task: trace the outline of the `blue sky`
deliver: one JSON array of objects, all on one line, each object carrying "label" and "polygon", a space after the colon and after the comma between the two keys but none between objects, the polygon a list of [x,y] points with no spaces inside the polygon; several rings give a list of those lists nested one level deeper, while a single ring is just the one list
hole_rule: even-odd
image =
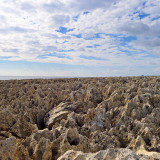
[{"label": "blue sky", "polygon": [[6,4],[6,0],[0,0],[0,75],[13,76],[65,76],[73,77],[78,76],[82,77],[91,76],[127,76],[150,75],[160,75],[160,0],[136,0],[132,1],[128,0],[58,0],[8,0]]}]

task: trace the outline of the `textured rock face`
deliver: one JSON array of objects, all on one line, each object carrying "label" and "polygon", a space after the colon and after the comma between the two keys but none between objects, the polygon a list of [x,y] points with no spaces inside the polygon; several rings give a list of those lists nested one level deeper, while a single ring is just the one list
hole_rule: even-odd
[{"label": "textured rock face", "polygon": [[59,104],[56,108],[54,108],[49,112],[48,113],[45,118],[44,118],[46,122],[45,125],[50,129],[51,129],[53,125],[57,122],[57,123],[61,121],[63,119],[67,119],[67,115],[71,112],[67,111],[69,110],[68,104],[69,105],[68,103],[63,103]]},{"label": "textured rock face", "polygon": [[17,160],[24,159],[24,160],[28,160],[30,159],[29,154],[24,145],[21,144],[20,140],[17,140],[15,137],[11,136],[12,137],[5,139],[7,140],[1,140],[0,143],[0,159],[4,160],[8,159],[15,160],[13,159]]},{"label": "textured rock face", "polygon": [[0,129],[3,130],[4,128],[4,130],[12,127],[16,122],[16,120],[13,116],[9,111],[10,110],[4,109],[0,112]]},{"label": "textured rock face", "polygon": [[87,92],[86,98],[88,101],[97,102],[98,103],[102,101],[102,96],[96,88],[89,88]]},{"label": "textured rock face", "polygon": [[0,160],[57,160],[73,160],[99,160],[119,160],[123,159],[130,160],[155,160],[160,159],[160,77],[126,77],[124,78],[118,77],[116,78],[98,78],[68,79],[28,80],[0,81]]},{"label": "textured rock face", "polygon": [[65,153],[65,154],[58,158],[58,160],[87,160],[115,160],[119,159],[118,160],[122,159],[131,160],[137,160],[141,159],[142,160],[142,158],[139,158],[135,153],[128,149],[106,149],[108,150],[104,150],[94,153],[84,153],[80,151],[76,151],[70,150]]}]

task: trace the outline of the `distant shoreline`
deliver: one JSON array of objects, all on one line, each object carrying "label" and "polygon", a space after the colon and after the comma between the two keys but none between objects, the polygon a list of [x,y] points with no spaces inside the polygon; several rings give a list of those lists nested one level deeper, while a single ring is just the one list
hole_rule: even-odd
[{"label": "distant shoreline", "polygon": [[71,78],[69,77],[59,77],[45,76],[0,76],[0,80],[19,80],[32,79],[50,79],[63,78]]},{"label": "distant shoreline", "polygon": [[159,77],[159,75],[140,75],[142,76],[138,75],[140,76],[110,76],[106,77],[108,76],[104,77],[62,77],[58,76],[60,77],[56,76],[0,76],[0,81],[3,80],[24,80],[39,79],[59,79],[74,78],[109,78],[124,77],[122,78],[129,77]]}]

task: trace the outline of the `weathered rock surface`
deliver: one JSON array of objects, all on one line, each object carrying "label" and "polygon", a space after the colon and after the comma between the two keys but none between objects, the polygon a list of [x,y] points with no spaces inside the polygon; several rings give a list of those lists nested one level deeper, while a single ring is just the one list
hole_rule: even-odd
[{"label": "weathered rock surface", "polygon": [[0,113],[0,129],[3,130],[10,128],[16,123],[16,119],[14,117],[9,111],[8,109],[3,109]]},{"label": "weathered rock surface", "polygon": [[118,77],[116,78],[78,78],[69,79],[23,80],[0,81],[0,160],[61,160],[79,160],[77,159],[86,160],[104,160],[119,160],[123,159],[128,160],[156,160],[160,159],[160,77]]},{"label": "weathered rock surface", "polygon": [[108,149],[106,150],[102,150],[98,152],[94,153],[84,153],[80,151],[76,151],[70,150],[65,153],[65,154],[58,158],[58,160],[119,160],[123,159],[130,160],[142,160],[142,158],[138,157],[134,152],[128,149]]}]

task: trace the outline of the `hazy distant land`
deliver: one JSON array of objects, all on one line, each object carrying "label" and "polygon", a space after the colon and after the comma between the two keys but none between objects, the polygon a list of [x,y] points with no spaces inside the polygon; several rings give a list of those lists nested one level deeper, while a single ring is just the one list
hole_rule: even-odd
[{"label": "hazy distant land", "polygon": [[68,77],[62,77],[58,76],[60,77],[56,76],[0,76],[0,80],[19,80],[32,79],[49,79],[62,78],[70,78]]}]

